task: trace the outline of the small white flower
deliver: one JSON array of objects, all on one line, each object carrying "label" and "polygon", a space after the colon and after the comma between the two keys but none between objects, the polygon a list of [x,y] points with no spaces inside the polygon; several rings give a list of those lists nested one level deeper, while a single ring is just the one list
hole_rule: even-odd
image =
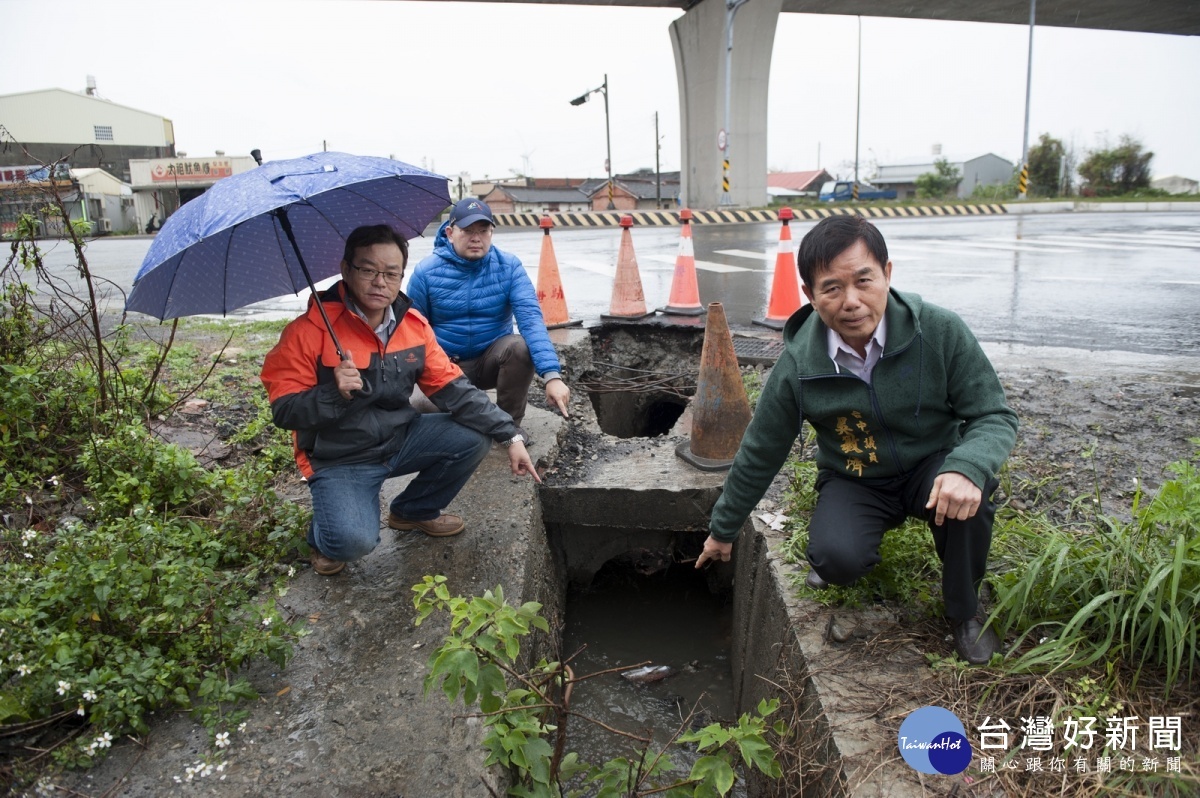
[{"label": "small white flower", "polygon": [[29,552],[25,552],[24,554],[24,558],[29,559],[33,559],[33,555]]},{"label": "small white flower", "polygon": [[31,497],[25,494],[24,499],[25,503],[30,506],[34,503]]},{"label": "small white flower", "polygon": [[36,539],[38,535],[37,531],[33,529],[27,529],[22,532],[22,538],[23,542],[27,543]]},{"label": "small white flower", "polygon": [[83,706],[84,705],[79,705],[77,709],[76,714],[79,716],[85,716],[85,710]]},{"label": "small white flower", "polygon": [[66,695],[69,691],[71,687],[71,683],[63,680],[59,680],[57,684],[57,694],[61,696]]},{"label": "small white flower", "polygon": [[59,485],[59,478],[55,475],[49,478],[48,482],[50,486],[55,487]]},{"label": "small white flower", "polygon": [[93,690],[89,689],[84,691],[82,696],[85,701],[94,702],[97,700],[97,694]]},{"label": "small white flower", "polygon": [[265,627],[270,627],[272,624],[272,619],[269,617],[267,617],[262,619],[262,625]]},{"label": "small white flower", "polygon": [[110,748],[113,740],[111,733],[105,731],[101,736],[97,737],[92,744],[96,749]]},{"label": "small white flower", "polygon": [[287,573],[288,577],[290,578],[295,576],[296,571],[294,566],[289,566]]},{"label": "small white flower", "polygon": [[20,676],[26,676],[32,673],[32,668],[24,664],[20,664],[17,669]]},{"label": "small white flower", "polygon": [[215,745],[219,748],[226,748],[229,744],[229,732],[219,732],[215,738]]},{"label": "small white flower", "polygon": [[247,722],[243,721],[238,725],[237,730],[240,733],[244,732],[247,727]]}]

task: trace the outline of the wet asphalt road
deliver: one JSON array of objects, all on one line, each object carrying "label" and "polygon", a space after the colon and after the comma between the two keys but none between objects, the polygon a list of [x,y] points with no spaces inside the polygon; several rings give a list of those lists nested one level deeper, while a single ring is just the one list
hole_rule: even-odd
[{"label": "wet asphalt road", "polygon": [[[959,312],[983,342],[1188,357],[1200,356],[1200,207],[1196,213],[1075,213],[957,218],[877,220],[894,261],[893,287],[922,294],[928,300]],[[695,226],[693,230],[700,302],[722,301],[732,327],[747,326],[767,310],[781,227],[774,224]],[[609,309],[620,240],[619,229],[557,229],[552,236],[570,314],[590,325]],[[667,304],[679,242],[679,228],[635,228],[631,234],[648,307]],[[124,300],[114,286],[128,291],[149,243],[149,238],[110,238],[93,241],[86,252],[94,272],[109,281],[110,309],[119,310]],[[535,281],[543,234],[535,229],[498,231],[493,243],[520,256]],[[238,311],[240,317],[289,318],[299,314],[307,298],[289,296]],[[68,246],[48,241],[47,262],[64,274],[70,261]],[[413,264],[432,250],[432,236],[411,242]],[[792,223],[793,249],[814,222]]]}]

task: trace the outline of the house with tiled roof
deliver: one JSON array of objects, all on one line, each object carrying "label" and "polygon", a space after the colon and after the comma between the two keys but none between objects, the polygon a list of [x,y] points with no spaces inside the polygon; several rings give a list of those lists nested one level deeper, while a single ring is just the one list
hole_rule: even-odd
[{"label": "house with tiled roof", "polygon": [[823,183],[834,179],[826,170],[822,169],[793,172],[775,172],[767,174],[767,184],[768,194],[773,197],[808,196],[817,196]]}]

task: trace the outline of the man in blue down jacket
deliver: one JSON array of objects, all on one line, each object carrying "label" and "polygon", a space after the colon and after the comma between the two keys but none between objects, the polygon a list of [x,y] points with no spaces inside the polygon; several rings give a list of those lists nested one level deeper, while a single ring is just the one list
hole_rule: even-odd
[{"label": "man in blue down jacket", "polygon": [[[438,231],[433,253],[418,263],[407,288],[414,307],[428,319],[441,346],[474,385],[484,390],[496,388],[498,405],[520,426],[526,413],[527,395],[535,373],[544,381],[547,403],[567,416],[570,392],[561,377],[561,366],[549,338],[533,285],[518,258],[491,245],[495,222],[488,205],[477,199],[465,198],[454,205],[448,219]],[[514,333],[514,316],[520,333]]]}]

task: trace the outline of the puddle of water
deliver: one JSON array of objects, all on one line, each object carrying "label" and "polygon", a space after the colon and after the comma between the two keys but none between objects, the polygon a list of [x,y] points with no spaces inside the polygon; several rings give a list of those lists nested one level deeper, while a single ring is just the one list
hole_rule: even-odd
[{"label": "puddle of water", "polygon": [[[647,577],[611,562],[599,571],[588,590],[572,590],[567,597],[563,652],[566,657],[587,646],[570,664],[577,676],[620,667],[625,671],[642,662],[672,668],[676,673],[660,681],[640,685],[629,682],[617,673],[606,674],[576,685],[571,709],[626,732],[652,737],[656,751],[666,744],[692,708],[696,707],[696,727],[715,721],[729,722],[734,719],[732,674],[729,656],[732,631],[732,600],[709,592],[704,576],[687,565],[675,565]],[[618,756],[636,759],[635,743],[578,718],[572,718],[568,747],[593,765]],[[684,776],[696,757],[693,751],[675,750],[670,757]]]}]

